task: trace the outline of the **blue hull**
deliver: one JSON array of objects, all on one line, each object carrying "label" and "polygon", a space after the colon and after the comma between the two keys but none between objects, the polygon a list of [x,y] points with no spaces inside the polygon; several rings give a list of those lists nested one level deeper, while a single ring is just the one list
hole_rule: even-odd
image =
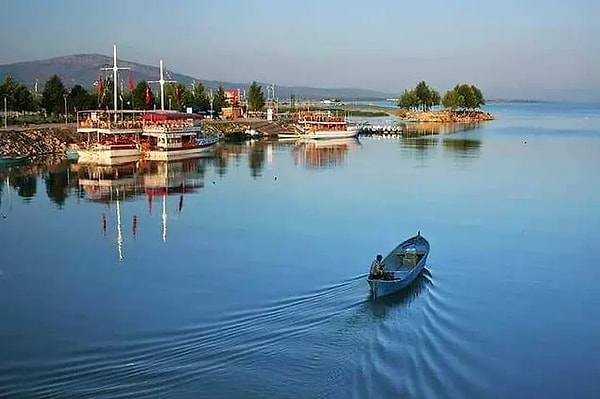
[{"label": "blue hull", "polygon": [[371,289],[371,293],[375,298],[395,293],[400,291],[412,283],[418,276],[423,269],[425,265],[425,261],[423,261],[421,266],[416,268],[406,277],[402,279],[394,280],[383,280],[379,279],[375,280],[371,279],[368,279],[368,283]]}]

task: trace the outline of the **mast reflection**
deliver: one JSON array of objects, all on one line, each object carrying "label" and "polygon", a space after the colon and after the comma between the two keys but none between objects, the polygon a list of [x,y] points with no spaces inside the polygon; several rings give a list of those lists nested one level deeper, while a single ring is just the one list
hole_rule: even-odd
[{"label": "mast reflection", "polygon": [[[117,252],[120,262],[125,259],[124,251],[125,237],[123,233],[123,220],[129,220],[129,216],[124,214],[134,212],[134,206],[126,206],[126,202],[147,201],[148,215],[152,216],[152,205],[155,197],[160,197],[162,201],[161,214],[161,231],[160,235],[163,242],[167,241],[169,196],[178,196],[176,211],[179,215],[183,212],[185,194],[194,193],[204,186],[203,175],[203,158],[194,159],[170,162],[162,161],[138,161],[109,166],[74,164],[70,167],[79,174],[79,188],[85,201],[105,205],[106,208],[101,217],[102,233],[106,237],[111,216],[115,218]],[[134,213],[131,217],[131,231],[134,239],[139,234],[139,217]],[[113,202],[116,206],[114,213],[110,212],[110,207]]]}]

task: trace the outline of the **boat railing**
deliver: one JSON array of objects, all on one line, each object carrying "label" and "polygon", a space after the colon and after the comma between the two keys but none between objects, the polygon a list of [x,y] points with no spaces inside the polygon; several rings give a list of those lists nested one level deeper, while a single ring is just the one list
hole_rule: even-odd
[{"label": "boat railing", "polygon": [[116,121],[118,122],[110,121],[97,120],[89,119],[79,121],[78,128],[83,129],[95,129],[118,130],[137,130],[141,129],[143,125],[142,121]]}]

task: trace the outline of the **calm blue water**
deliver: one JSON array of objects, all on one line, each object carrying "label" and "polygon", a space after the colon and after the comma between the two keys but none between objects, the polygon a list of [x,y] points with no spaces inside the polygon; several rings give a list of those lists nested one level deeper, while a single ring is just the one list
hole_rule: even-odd
[{"label": "calm blue water", "polygon": [[[0,243],[0,397],[330,398],[533,398],[600,398],[600,289],[599,252],[600,230],[600,108],[579,104],[499,104],[488,107],[498,118],[478,128],[444,135],[405,139],[364,138],[322,146],[262,142],[222,146],[217,157],[168,164],[143,163],[103,169],[60,163],[1,170]],[[371,300],[364,276],[376,252],[385,253],[419,229],[433,247],[425,273],[403,294]]]}]

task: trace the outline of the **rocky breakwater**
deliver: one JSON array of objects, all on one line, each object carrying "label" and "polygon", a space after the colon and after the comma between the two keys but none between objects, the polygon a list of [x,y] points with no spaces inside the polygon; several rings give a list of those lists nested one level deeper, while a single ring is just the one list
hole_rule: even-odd
[{"label": "rocky breakwater", "polygon": [[465,110],[442,110],[440,111],[400,111],[398,115],[401,119],[412,120],[422,122],[460,123],[473,123],[493,120],[494,116],[489,113],[481,111]]},{"label": "rocky breakwater", "polygon": [[65,157],[68,144],[72,143],[75,137],[75,127],[63,126],[59,127],[42,127],[42,126],[0,131],[0,156],[36,156],[54,154]]}]

